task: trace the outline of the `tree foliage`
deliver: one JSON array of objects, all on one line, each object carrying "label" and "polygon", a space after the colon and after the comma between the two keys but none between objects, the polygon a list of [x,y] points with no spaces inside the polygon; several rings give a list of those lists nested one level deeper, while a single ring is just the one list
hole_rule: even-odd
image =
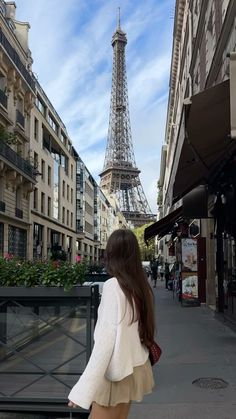
[{"label": "tree foliage", "polygon": [[148,226],[152,224],[153,223],[147,223],[149,224],[145,224],[139,227],[134,228],[133,231],[138,241],[140,249],[141,255],[141,259],[144,260],[152,260],[155,256],[155,240],[154,238],[149,240],[147,245],[144,240],[144,231]]}]

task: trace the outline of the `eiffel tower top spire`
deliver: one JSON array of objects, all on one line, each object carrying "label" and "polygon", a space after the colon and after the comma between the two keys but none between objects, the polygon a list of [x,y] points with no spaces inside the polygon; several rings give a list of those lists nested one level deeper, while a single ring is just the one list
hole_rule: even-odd
[{"label": "eiffel tower top spire", "polygon": [[136,167],[132,138],[129,111],[125,56],[125,47],[127,43],[127,38],[125,32],[123,32],[120,26],[120,9],[118,12],[117,27],[112,37],[113,56],[112,85],[108,134],[106,151],[104,164],[102,173],[100,174],[101,180],[101,188],[110,195],[115,195],[119,206],[127,221],[131,221],[132,225],[140,225],[148,222],[154,220],[140,181],[139,176],[140,170]]},{"label": "eiffel tower top spire", "polygon": [[118,11],[117,22],[117,29],[120,30],[121,29],[120,22],[120,7],[118,7]]}]

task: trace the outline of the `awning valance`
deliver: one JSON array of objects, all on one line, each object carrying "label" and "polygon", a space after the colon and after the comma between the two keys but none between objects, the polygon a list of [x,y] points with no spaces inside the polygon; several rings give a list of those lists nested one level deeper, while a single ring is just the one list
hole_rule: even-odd
[{"label": "awning valance", "polygon": [[146,241],[156,236],[160,237],[159,238],[163,237],[170,232],[174,225],[178,220],[182,218],[183,209],[182,206],[181,206],[158,221],[154,223],[147,227],[144,231],[144,240]]},{"label": "awning valance", "polygon": [[179,145],[177,150],[172,174],[173,184],[173,198],[172,203],[177,201],[196,186],[202,183],[207,183],[215,168],[226,158],[230,156],[233,150],[236,150],[236,140],[231,138],[230,113],[230,87],[229,80],[228,80],[191,97],[190,104],[185,105],[185,111],[183,117],[185,120],[185,131],[182,137],[179,138]]},{"label": "awning valance", "polygon": [[183,197],[182,204],[180,207],[171,212],[167,215],[156,222],[152,224],[144,230],[144,237],[145,241],[146,241],[153,237],[158,236],[158,238],[164,237],[166,234],[170,233],[173,228],[175,223],[183,219],[187,219],[208,218],[208,207],[207,203],[208,199],[208,191],[206,185],[199,185],[190,192]]}]

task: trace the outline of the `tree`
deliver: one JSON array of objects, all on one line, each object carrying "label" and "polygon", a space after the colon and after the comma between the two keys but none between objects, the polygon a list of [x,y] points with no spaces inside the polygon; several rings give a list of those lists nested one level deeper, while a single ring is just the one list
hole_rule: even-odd
[{"label": "tree", "polygon": [[147,245],[144,240],[144,231],[148,226],[152,224],[153,223],[147,223],[149,224],[145,224],[139,227],[134,228],[133,231],[138,241],[140,249],[141,255],[141,259],[144,260],[152,260],[155,256],[155,240],[154,238],[149,240]]}]

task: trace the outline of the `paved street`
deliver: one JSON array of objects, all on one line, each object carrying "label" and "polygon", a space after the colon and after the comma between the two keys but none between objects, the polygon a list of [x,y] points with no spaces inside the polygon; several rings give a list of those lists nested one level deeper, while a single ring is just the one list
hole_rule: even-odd
[{"label": "paved street", "polygon": [[[204,307],[194,308],[182,308],[178,301],[172,299],[172,293],[164,289],[164,283],[159,282],[157,289],[154,289],[156,297],[156,313],[159,343],[163,350],[163,354],[159,364],[154,369],[156,386],[154,392],[145,398],[144,403],[132,405],[130,419],[144,418],[149,419],[185,419],[189,418],[214,419],[235,419],[236,415],[236,333],[215,318],[213,312]],[[213,377],[220,378],[228,382],[228,388],[215,390],[195,387],[191,382],[202,377]]]},{"label": "paved street", "polygon": [[[193,308],[182,308],[176,299],[172,300],[172,293],[164,289],[164,283],[158,282],[158,287],[154,290],[156,298],[156,312],[158,331],[158,340],[163,350],[163,354],[159,365],[154,368],[156,386],[154,392],[145,398],[143,402],[132,406],[129,419],[143,418],[148,419],[186,419],[190,418],[213,419],[235,419],[236,415],[236,333],[214,317],[214,313],[205,307]],[[195,380],[202,377],[219,378],[224,380],[228,383],[228,387],[223,389],[213,389],[198,388],[191,383]],[[1,419],[10,418],[5,414],[0,414]],[[27,418],[26,414],[20,418]]]}]

